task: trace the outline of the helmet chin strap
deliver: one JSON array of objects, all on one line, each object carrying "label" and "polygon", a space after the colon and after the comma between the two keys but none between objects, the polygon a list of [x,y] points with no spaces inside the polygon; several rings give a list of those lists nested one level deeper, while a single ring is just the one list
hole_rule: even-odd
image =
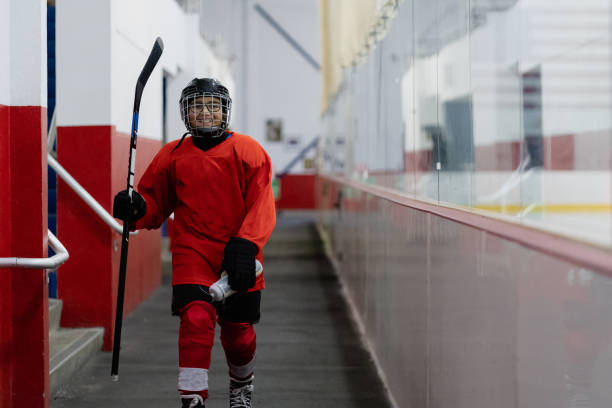
[{"label": "helmet chin strap", "polygon": [[216,138],[220,137],[225,133],[224,129],[220,128],[213,130],[209,130],[205,128],[195,128],[192,133],[193,137],[198,138]]}]

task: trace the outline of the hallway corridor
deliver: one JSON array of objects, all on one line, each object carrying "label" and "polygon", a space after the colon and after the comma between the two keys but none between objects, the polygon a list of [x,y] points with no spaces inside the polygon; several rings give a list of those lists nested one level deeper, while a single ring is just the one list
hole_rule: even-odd
[{"label": "hallway corridor", "polygon": [[[278,408],[334,407],[338,408],[371,407],[383,408],[389,406],[383,386],[351,320],[336,277],[329,262],[322,253],[313,221],[308,214],[283,214],[278,217],[277,226],[268,246],[264,250],[265,275],[267,284],[262,301],[262,320],[257,326],[257,366],[255,374],[255,407]],[[165,284],[125,320],[118,383],[112,382],[110,375],[111,352],[100,352],[75,375],[70,385],[62,387],[52,397],[51,408],[97,407],[179,407],[176,389],[178,318],[170,315],[171,289],[166,275]],[[210,396],[206,407],[227,407],[228,382],[227,369],[217,330],[209,378]]]}]

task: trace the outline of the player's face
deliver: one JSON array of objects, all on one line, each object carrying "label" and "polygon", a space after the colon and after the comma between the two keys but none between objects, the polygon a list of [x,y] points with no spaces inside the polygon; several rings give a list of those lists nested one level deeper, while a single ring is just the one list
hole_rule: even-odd
[{"label": "player's face", "polygon": [[193,104],[191,104],[188,113],[189,123],[194,128],[214,127],[221,126],[223,119],[223,112],[221,102],[219,98],[206,96],[201,96],[196,98]]}]

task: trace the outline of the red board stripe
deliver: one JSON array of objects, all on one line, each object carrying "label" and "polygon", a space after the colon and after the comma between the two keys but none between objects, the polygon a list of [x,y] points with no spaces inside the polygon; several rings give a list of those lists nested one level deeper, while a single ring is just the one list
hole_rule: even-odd
[{"label": "red board stripe", "polygon": [[612,276],[612,252],[607,248],[586,243],[557,235],[546,231],[472,212],[418,200],[406,196],[396,191],[384,187],[366,184],[345,178],[333,176],[320,176],[323,183],[330,183],[337,188],[344,186],[348,186],[364,193],[368,193],[396,204],[408,207],[425,212],[493,234],[560,259],[590,268],[607,275]]}]

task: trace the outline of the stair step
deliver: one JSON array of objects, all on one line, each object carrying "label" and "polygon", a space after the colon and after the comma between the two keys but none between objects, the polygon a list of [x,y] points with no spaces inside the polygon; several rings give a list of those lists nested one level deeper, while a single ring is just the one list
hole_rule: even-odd
[{"label": "stair step", "polygon": [[91,355],[101,350],[103,339],[104,328],[89,328],[67,329],[62,328],[50,332],[49,337],[49,351],[50,389],[52,393],[61,385],[67,383],[71,376],[89,359]]},{"label": "stair step", "polygon": [[59,329],[62,307],[62,301],[58,299],[49,298],[49,332]]},{"label": "stair step", "polygon": [[322,243],[313,220],[310,216],[305,216],[299,217],[278,217],[276,226],[270,238],[263,249],[264,257],[277,256],[283,257],[288,256],[306,257],[317,256],[323,254],[323,248]]},{"label": "stair step", "polygon": [[316,241],[312,239],[307,240],[299,240],[275,241],[267,243],[263,250],[264,259],[271,256],[315,256],[323,254],[323,249],[321,241]]}]

